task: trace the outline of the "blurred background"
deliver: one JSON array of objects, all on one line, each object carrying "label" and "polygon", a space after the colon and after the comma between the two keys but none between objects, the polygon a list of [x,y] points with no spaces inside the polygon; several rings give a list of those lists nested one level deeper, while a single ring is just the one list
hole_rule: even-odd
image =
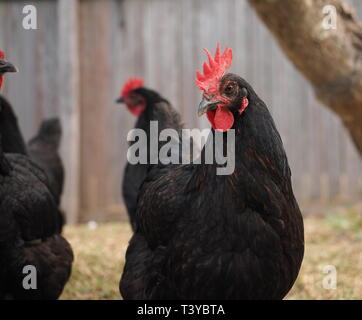
[{"label": "blurred background", "polygon": [[[198,118],[196,112],[201,95],[194,82],[195,72],[200,69],[205,58],[202,47],[214,51],[217,42],[232,48],[234,57],[231,70],[245,78],[269,107],[284,142],[292,172],[294,190],[305,218],[306,253],[300,275],[288,299],[360,299],[362,295],[361,279],[362,207],[362,166],[361,159],[348,133],[335,114],[316,100],[314,90],[281,50],[277,42],[249,4],[258,0],[135,0],[72,0],[6,1],[0,0],[0,48],[6,52],[8,60],[19,67],[20,73],[7,75],[2,93],[15,108],[23,132],[27,139],[35,134],[41,121],[45,118],[60,116],[63,125],[62,156],[66,171],[66,186],[62,205],[67,215],[66,237],[72,244],[76,257],[71,279],[64,292],[62,299],[119,299],[118,283],[131,230],[126,220],[127,215],[122,201],[120,188],[127,150],[126,136],[136,120],[124,107],[115,103],[124,81],[131,76],[144,77],[146,86],[157,90],[179,110],[187,128],[210,127],[206,117]],[[24,5],[33,4],[37,10],[37,30],[25,30],[22,25]],[[323,285],[326,267],[332,265],[338,272],[338,287],[328,291]],[[358,16],[362,19],[362,0],[343,1],[354,6]],[[302,0],[309,6],[315,2]],[[330,0],[335,4],[341,0]]]},{"label": "blurred background", "polygon": [[[181,113],[187,128],[209,127],[206,117],[198,118],[195,111],[201,95],[194,83],[195,70],[200,69],[205,58],[203,46],[213,51],[218,41],[234,50],[232,71],[246,78],[270,109],[284,142],[292,171],[295,193],[302,207],[307,211],[311,204],[323,204],[332,201],[355,201],[362,195],[362,162],[337,116],[316,101],[312,89],[282,52],[275,40],[245,0],[79,0],[37,1],[0,1],[0,46],[7,54],[8,59],[19,67],[20,73],[8,76],[5,83],[3,93],[11,102],[17,112],[23,132],[28,139],[35,133],[41,120],[56,115],[61,117],[63,128],[62,157],[66,167],[66,188],[62,204],[71,223],[95,220],[119,219],[124,212],[120,191],[120,184],[127,151],[126,134],[135,124],[135,118],[122,106],[114,104],[123,83],[129,76],[144,77],[145,85],[160,91]],[[33,4],[37,9],[38,30],[25,30],[22,26],[24,4]],[[362,16],[362,1],[355,0],[350,2]]]}]

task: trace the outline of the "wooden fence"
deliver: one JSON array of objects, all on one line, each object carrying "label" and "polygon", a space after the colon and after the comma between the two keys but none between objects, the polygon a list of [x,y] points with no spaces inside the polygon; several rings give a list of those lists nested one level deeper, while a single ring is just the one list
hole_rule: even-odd
[{"label": "wooden fence", "polygon": [[[247,79],[270,108],[285,144],[293,174],[294,188],[299,201],[325,201],[335,197],[349,199],[358,197],[362,189],[362,166],[360,158],[340,122],[332,113],[316,101],[312,90],[283,54],[270,34],[244,0],[75,0],[0,1],[0,48],[6,51],[10,60],[19,66],[21,73],[8,76],[3,93],[12,102],[20,119],[21,126],[26,137],[33,136],[42,118],[59,115],[64,129],[62,156],[66,166],[66,187],[63,203],[69,222],[106,219],[118,216],[122,205],[120,186],[127,148],[126,135],[136,121],[124,108],[114,103],[124,80],[131,76],[144,76],[146,86],[159,90],[181,113],[187,127],[208,127],[207,119],[196,117],[196,107],[201,95],[194,83],[195,70],[200,69],[205,56],[201,49],[205,47],[214,50],[217,41],[234,49],[233,71]],[[37,9],[38,30],[24,30],[22,26],[24,4],[34,4]],[[351,1],[362,16],[362,1]]]}]

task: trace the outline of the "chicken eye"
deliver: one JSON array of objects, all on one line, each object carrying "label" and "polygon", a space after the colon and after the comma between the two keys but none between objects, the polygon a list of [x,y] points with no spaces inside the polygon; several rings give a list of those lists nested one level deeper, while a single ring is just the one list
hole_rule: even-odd
[{"label": "chicken eye", "polygon": [[228,95],[232,94],[233,93],[234,93],[236,87],[235,83],[231,83],[227,84],[224,90],[224,93]]}]

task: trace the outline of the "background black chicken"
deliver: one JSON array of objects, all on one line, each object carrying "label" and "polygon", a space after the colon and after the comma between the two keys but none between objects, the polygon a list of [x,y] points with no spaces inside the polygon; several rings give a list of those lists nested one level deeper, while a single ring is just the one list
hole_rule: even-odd
[{"label": "background black chicken", "polygon": [[[70,275],[73,258],[72,250],[69,244],[60,234],[61,224],[59,211],[52,195],[47,186],[47,178],[43,171],[26,156],[21,154],[4,154],[0,137],[0,299],[55,299],[59,297]],[[27,275],[23,273],[23,268],[28,265],[35,266],[37,274],[37,289],[26,290],[23,286],[23,279]],[[11,64],[4,61],[3,54],[0,64],[0,74],[1,80],[5,72],[16,71],[14,67],[10,69]]]},{"label": "background black chicken", "polygon": [[0,95],[0,112],[1,110],[0,119],[0,133],[2,137],[2,144],[3,152],[8,153],[14,153],[23,154],[23,155],[27,154],[26,145],[22,134],[19,126],[17,117],[13,109],[8,101],[4,97]]},{"label": "background black chicken", "polygon": [[[292,191],[290,171],[282,142],[267,107],[245,80],[236,75],[224,73],[231,63],[231,52],[227,49],[221,57],[218,50],[214,60],[209,54],[210,65],[204,66],[205,76],[198,75],[198,86],[204,90],[204,99],[200,106],[199,113],[207,112],[213,128],[210,135],[215,135],[215,130],[224,131],[235,128],[235,169],[232,175],[216,175],[217,164],[210,164],[155,167],[150,171],[140,191],[137,213],[137,229],[131,240],[126,256],[126,262],[120,285],[121,294],[126,299],[282,299],[289,291],[297,277],[303,256],[304,246],[302,216]],[[226,61],[226,51],[230,61]]]},{"label": "background black chicken", "polygon": [[[60,208],[60,204],[64,183],[64,168],[63,163],[59,154],[59,146],[62,132],[60,122],[58,118],[49,119],[42,122],[40,126],[39,131],[36,136],[31,139],[26,146],[14,111],[10,103],[0,95],[0,125],[0,133],[2,137],[3,149],[3,153],[14,153],[28,155],[45,173],[47,177],[47,184],[54,197],[55,202]],[[59,211],[61,221],[63,226],[65,223],[65,216],[63,212]]]},{"label": "background black chicken", "polygon": [[[138,118],[134,128],[143,129],[148,137],[150,136],[150,121],[157,121],[159,131],[168,128],[173,128],[179,133],[183,127],[179,115],[169,102],[158,93],[150,89],[143,87],[143,83],[142,79],[132,78],[126,82],[122,91],[122,95],[117,102],[126,104],[127,108]],[[135,213],[136,215],[137,200],[140,188],[149,170],[152,166],[149,161],[150,155],[150,145],[148,140],[147,148],[148,164],[132,164],[128,162],[125,168],[122,186],[122,193],[127,209],[133,231],[136,227]],[[135,141],[129,143],[132,145]]]},{"label": "background black chicken", "polygon": [[[64,167],[59,153],[59,149],[62,132],[60,120],[56,118],[45,120],[41,123],[39,130],[36,136],[31,139],[26,147],[16,115],[12,106],[4,97],[0,96],[0,132],[2,136],[3,150],[4,153],[14,153],[28,155],[45,173],[47,177],[47,184],[54,197],[56,203],[59,207],[64,185]],[[65,222],[65,215],[61,212],[62,226]]]},{"label": "background black chicken", "polygon": [[[59,297],[70,275],[73,258],[72,250],[69,244],[60,234],[61,226],[60,215],[56,204],[46,184],[46,175],[26,157],[19,154],[5,154],[1,152],[0,157],[0,258],[0,299],[55,299]],[[22,285],[24,275],[22,269],[28,265],[36,266],[38,286],[38,290],[25,290]]]},{"label": "background black chicken", "polygon": [[37,135],[28,142],[28,152],[31,159],[37,163],[45,172],[48,178],[50,189],[54,196],[57,205],[60,205],[61,197],[64,185],[64,168],[59,152],[62,132],[60,120],[57,118],[51,118],[53,119],[44,120],[41,124]]},{"label": "background black chicken", "polygon": [[36,135],[30,139],[26,146],[23,136],[20,129],[16,115],[11,105],[4,97],[0,96],[0,106],[1,110],[0,115],[0,132],[2,136],[3,153],[15,153],[27,155],[38,165],[44,170],[48,178],[48,184],[50,189],[54,196],[57,205],[60,205],[61,197],[64,185],[64,167],[59,152],[62,132],[60,120],[56,118],[47,119],[42,122]]}]

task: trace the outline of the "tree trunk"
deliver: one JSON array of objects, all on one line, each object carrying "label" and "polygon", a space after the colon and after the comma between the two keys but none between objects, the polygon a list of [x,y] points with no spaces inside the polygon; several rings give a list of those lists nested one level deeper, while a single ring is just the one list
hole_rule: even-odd
[{"label": "tree trunk", "polygon": [[[353,9],[341,0],[248,0],[259,16],[276,38],[286,55],[311,83],[319,100],[339,116],[350,134],[361,155],[362,153],[362,25],[357,21]],[[327,5],[333,5],[337,11],[336,29],[328,29],[324,23],[328,17],[323,12],[323,8]]]}]

